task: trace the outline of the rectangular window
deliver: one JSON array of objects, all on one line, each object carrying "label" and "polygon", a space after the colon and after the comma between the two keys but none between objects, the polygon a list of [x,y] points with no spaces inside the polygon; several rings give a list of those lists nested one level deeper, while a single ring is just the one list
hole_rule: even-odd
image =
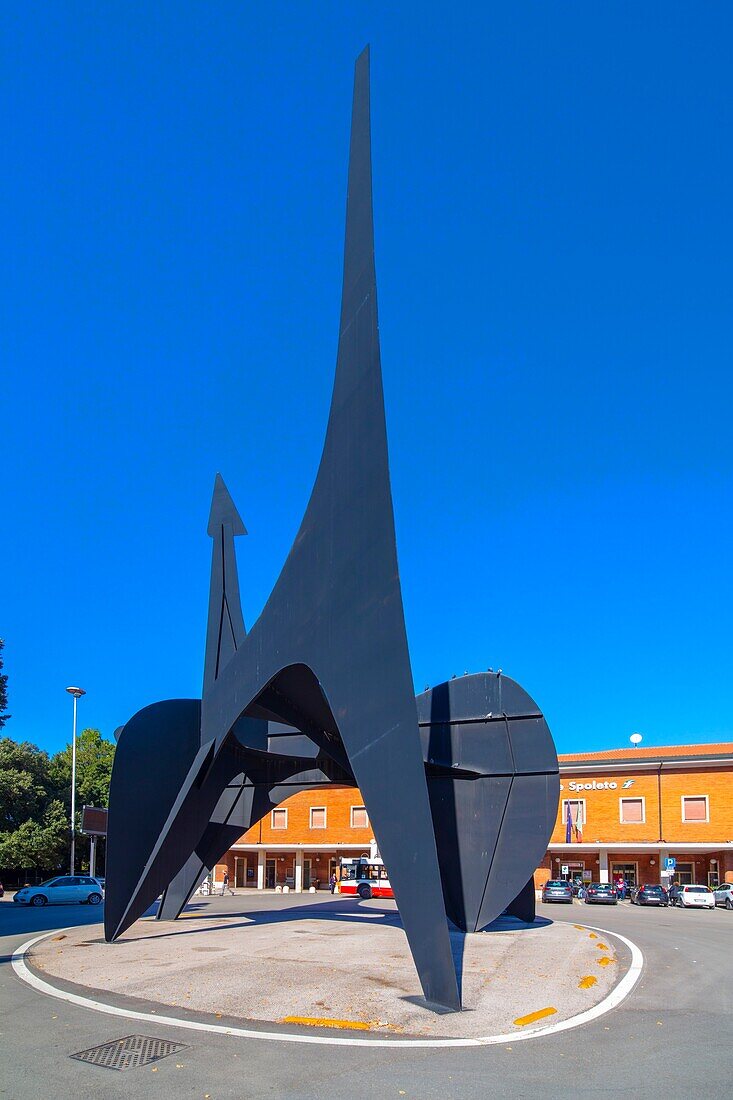
[{"label": "rectangular window", "polygon": [[565,826],[568,819],[568,805],[570,808],[570,818],[573,826],[582,826],[587,822],[586,813],[586,799],[563,799],[561,805],[561,824]]},{"label": "rectangular window", "polygon": [[631,824],[645,823],[645,800],[642,796],[637,798],[619,798],[620,810],[620,823]]},{"label": "rectangular window", "polygon": [[351,806],[351,828],[368,828],[369,822],[365,806]]},{"label": "rectangular window", "polygon": [[682,821],[692,823],[709,821],[709,813],[708,796],[682,796]]},{"label": "rectangular window", "polygon": [[325,829],[327,820],[325,807],[312,807],[310,810],[310,829]]},{"label": "rectangular window", "polygon": [[287,829],[288,812],[287,809],[274,809],[271,814],[271,825],[273,830],[283,830]]}]

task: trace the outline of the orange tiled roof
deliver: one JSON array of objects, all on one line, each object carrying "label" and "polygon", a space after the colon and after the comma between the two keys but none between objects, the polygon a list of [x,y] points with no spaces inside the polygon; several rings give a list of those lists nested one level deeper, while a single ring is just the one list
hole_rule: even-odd
[{"label": "orange tiled roof", "polygon": [[568,761],[595,761],[660,758],[661,757],[686,756],[692,757],[712,756],[720,754],[733,754],[733,742],[726,743],[703,744],[654,747],[648,746],[633,748],[612,749],[599,752],[558,754],[558,758],[561,763]]}]

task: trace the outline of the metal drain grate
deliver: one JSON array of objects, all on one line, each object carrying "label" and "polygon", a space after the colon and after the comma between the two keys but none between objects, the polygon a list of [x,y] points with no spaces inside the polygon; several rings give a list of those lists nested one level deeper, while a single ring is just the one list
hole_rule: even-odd
[{"label": "metal drain grate", "polygon": [[131,1035],[126,1037],[108,1042],[71,1055],[71,1058],[102,1067],[120,1071],[147,1065],[186,1048],[183,1044],[141,1035]]}]

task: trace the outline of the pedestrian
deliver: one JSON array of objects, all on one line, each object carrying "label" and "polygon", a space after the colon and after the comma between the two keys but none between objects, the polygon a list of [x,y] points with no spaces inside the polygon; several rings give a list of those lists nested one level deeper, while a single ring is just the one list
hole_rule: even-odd
[{"label": "pedestrian", "polygon": [[620,900],[625,900],[626,896],[626,884],[625,880],[622,880],[619,887],[619,894]]},{"label": "pedestrian", "polygon": [[330,889],[331,894],[334,894],[337,881],[335,871],[331,873],[329,881]]},{"label": "pedestrian", "polygon": [[[226,892],[229,888],[229,877],[227,871],[225,871],[222,881],[221,892],[221,896],[224,896]],[[232,893],[231,889],[229,893]]]}]

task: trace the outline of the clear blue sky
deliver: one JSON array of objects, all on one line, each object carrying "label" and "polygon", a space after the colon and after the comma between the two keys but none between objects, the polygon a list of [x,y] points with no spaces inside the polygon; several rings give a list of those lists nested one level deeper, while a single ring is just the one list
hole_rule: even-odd
[{"label": "clear blue sky", "polygon": [[200,694],[210,551],[206,523],[214,474],[220,469],[251,533],[237,542],[245,620],[251,625],[269,592],[303,514],[322,446],[335,360],[352,64],[367,40],[372,46],[376,242],[382,349],[401,575],[416,688],[491,665],[518,679],[542,706],[561,752],[620,746],[638,729],[648,745],[733,738],[731,683],[733,584],[731,378],[733,11],[729,5],[447,4],[48,3],[5,9],[1,81],[0,332],[3,461],[0,635],[5,636],[13,735],[55,750],[70,734],[69,682],[87,688],[79,717],[107,734],[148,701]]}]

